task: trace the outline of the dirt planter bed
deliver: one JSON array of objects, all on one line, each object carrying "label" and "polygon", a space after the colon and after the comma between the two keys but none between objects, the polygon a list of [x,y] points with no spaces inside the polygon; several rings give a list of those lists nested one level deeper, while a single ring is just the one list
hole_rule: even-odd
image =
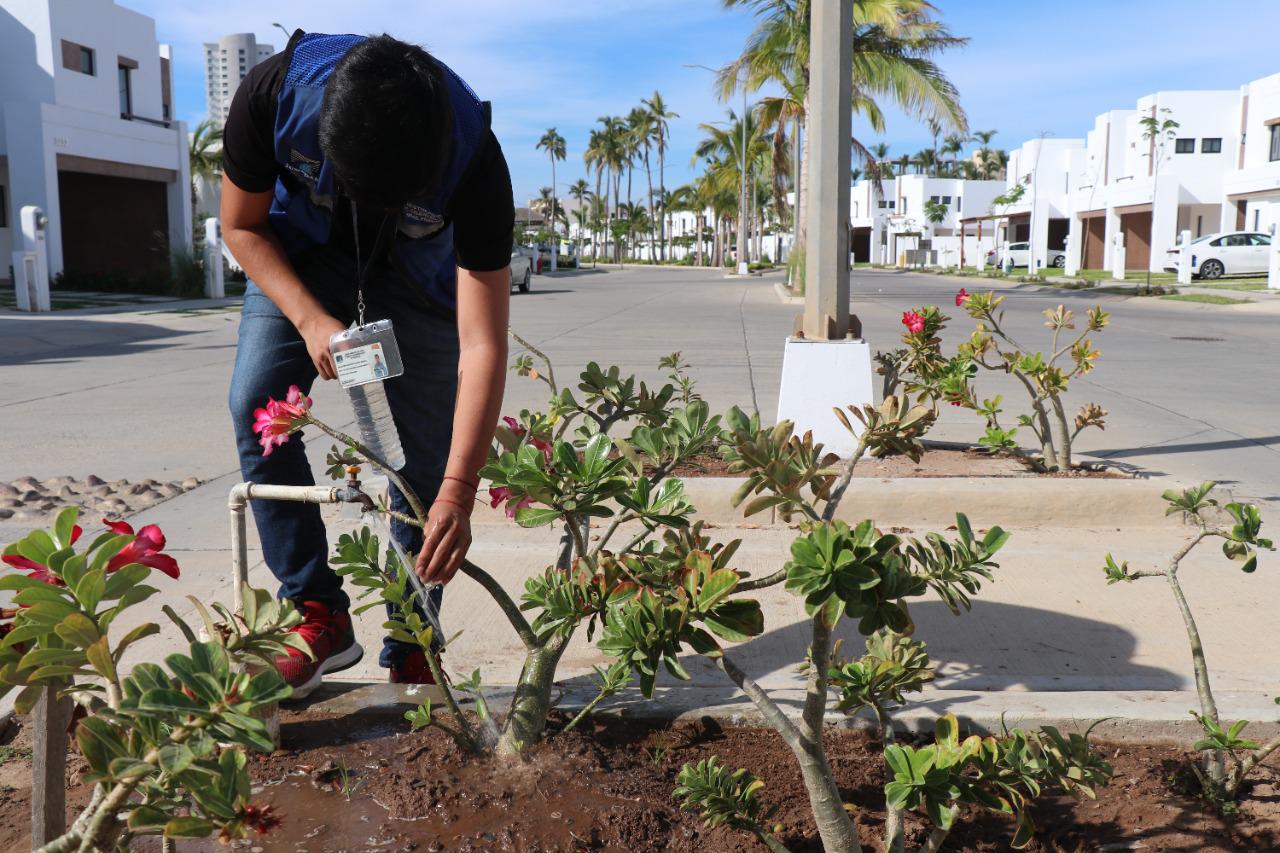
[{"label": "dirt planter bed", "polygon": [[[515,766],[465,756],[438,730],[409,734],[405,723],[383,715],[336,715],[285,711],[282,749],[273,755],[254,757],[255,800],[275,806],[286,820],[277,834],[236,844],[243,849],[318,853],[335,850],[422,851],[762,851],[766,848],[744,833],[726,829],[707,830],[695,814],[680,811],[670,794],[680,765],[715,754],[729,767],[748,767],[765,781],[764,801],[779,808],[780,839],[795,853],[820,850],[794,758],[772,729],[724,726],[710,718],[661,726],[602,717],[567,735],[555,734]],[[1034,806],[1037,836],[1028,849],[1034,851],[1131,849],[1221,851],[1275,849],[1280,842],[1280,772],[1264,767],[1235,822],[1224,820],[1193,801],[1167,791],[1161,762],[1183,757],[1172,745],[1100,745],[1117,772],[1095,802],[1050,796]],[[832,729],[827,745],[845,800],[854,806],[866,849],[876,851],[883,822],[883,765],[878,744],[866,732]],[[0,850],[27,849],[30,790],[22,788],[21,733],[17,754],[3,767],[10,789],[0,801]],[[1004,816],[966,810],[944,849],[955,851],[1006,851],[1012,827]],[[88,787],[76,783],[84,762],[72,758],[69,800],[74,808],[88,799]],[[920,817],[909,815],[906,822],[909,842],[920,842],[928,830]],[[228,849],[209,842],[180,842],[181,853]]]}]

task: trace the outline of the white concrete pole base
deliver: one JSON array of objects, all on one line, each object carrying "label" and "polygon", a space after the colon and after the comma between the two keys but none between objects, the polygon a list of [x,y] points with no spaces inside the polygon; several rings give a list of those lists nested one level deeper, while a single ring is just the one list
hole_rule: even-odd
[{"label": "white concrete pole base", "polygon": [[1268,289],[1280,290],[1280,228],[1273,227],[1271,237],[1271,244],[1269,256],[1268,281]]},{"label": "white concrete pole base", "polygon": [[1190,230],[1182,230],[1180,234],[1179,241],[1180,251],[1178,257],[1177,281],[1178,285],[1190,285],[1192,280],[1191,253],[1190,245],[1192,239]]},{"label": "white concrete pole base", "polygon": [[1122,243],[1117,245],[1113,248],[1112,259],[1113,266],[1112,271],[1114,280],[1124,280],[1126,272],[1126,248]]},{"label": "white concrete pole base", "polygon": [[874,402],[871,347],[863,340],[813,340],[789,337],[785,346],[777,419],[793,421],[797,435],[812,431],[815,442],[821,442],[828,451],[847,456],[856,450],[857,437],[844,428],[833,412],[833,408],[844,408],[849,405],[862,406]]}]

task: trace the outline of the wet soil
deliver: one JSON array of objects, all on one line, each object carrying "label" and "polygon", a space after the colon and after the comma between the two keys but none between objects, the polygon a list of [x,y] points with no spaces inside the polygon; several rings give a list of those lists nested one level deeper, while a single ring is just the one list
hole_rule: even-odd
[{"label": "wet soil", "polygon": [[[748,834],[726,828],[706,829],[696,815],[680,811],[670,794],[680,765],[715,754],[730,768],[748,767],[767,783],[761,798],[776,809],[779,839],[796,853],[821,851],[795,760],[779,737],[769,729],[722,726],[711,719],[655,728],[608,717],[589,722],[582,731],[553,735],[523,761],[514,764],[462,755],[447,736],[435,729],[413,734],[395,718],[361,718],[285,711],[282,751],[252,759],[255,799],[282,812],[286,823],[276,834],[234,843],[250,853],[344,851],[711,851],[715,853],[754,853],[767,849]],[[1235,820],[1224,820],[1197,801],[1169,792],[1161,762],[1184,757],[1174,745],[1102,745],[1117,774],[1095,801],[1077,802],[1067,797],[1045,797],[1034,807],[1038,832],[1030,851],[1259,851],[1280,849],[1280,770],[1264,766]],[[854,809],[867,851],[878,851],[883,822],[883,766],[877,741],[864,732],[832,730],[827,745],[846,802]],[[0,777],[9,787],[0,798],[0,850],[29,849],[29,764],[19,748],[0,769]],[[1007,851],[1012,825],[1003,815],[965,809],[944,850]],[[907,816],[908,847],[923,842],[928,827],[918,816]],[[181,842],[179,853],[222,849],[212,842]],[[87,788],[73,783],[68,799],[80,806],[87,798]],[[84,767],[73,757],[73,780]]]},{"label": "wet soil", "polygon": [[[929,447],[918,463],[904,456],[892,456],[879,459],[868,457],[859,462],[853,475],[857,478],[916,478],[987,477],[1124,478],[1130,476],[1116,469],[1078,467],[1068,472],[1045,473],[1035,471],[1024,461],[1016,457],[1005,455],[992,455],[980,449],[961,448],[954,446]],[[696,456],[676,468],[672,473],[679,477],[741,477],[741,473],[731,473],[726,462],[715,451]]]}]

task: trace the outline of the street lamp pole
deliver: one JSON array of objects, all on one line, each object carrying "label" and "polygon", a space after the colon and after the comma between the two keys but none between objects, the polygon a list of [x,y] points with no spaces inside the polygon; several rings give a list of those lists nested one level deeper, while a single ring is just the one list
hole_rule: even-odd
[{"label": "street lamp pole", "polygon": [[746,221],[748,206],[746,173],[748,160],[747,153],[747,101],[745,82],[741,87],[743,92],[743,113],[741,118],[742,132],[740,166],[740,193],[738,225],[737,271],[739,275],[749,275],[749,254],[747,248],[747,232]]}]

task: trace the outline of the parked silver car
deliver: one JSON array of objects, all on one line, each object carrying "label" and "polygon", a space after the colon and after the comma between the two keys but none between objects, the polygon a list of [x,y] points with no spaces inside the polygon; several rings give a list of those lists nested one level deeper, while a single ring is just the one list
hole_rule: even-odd
[{"label": "parked silver car", "polygon": [[530,289],[532,270],[532,261],[527,255],[522,253],[521,247],[516,247],[512,250],[510,265],[510,286],[517,289],[523,293],[527,293]]}]

